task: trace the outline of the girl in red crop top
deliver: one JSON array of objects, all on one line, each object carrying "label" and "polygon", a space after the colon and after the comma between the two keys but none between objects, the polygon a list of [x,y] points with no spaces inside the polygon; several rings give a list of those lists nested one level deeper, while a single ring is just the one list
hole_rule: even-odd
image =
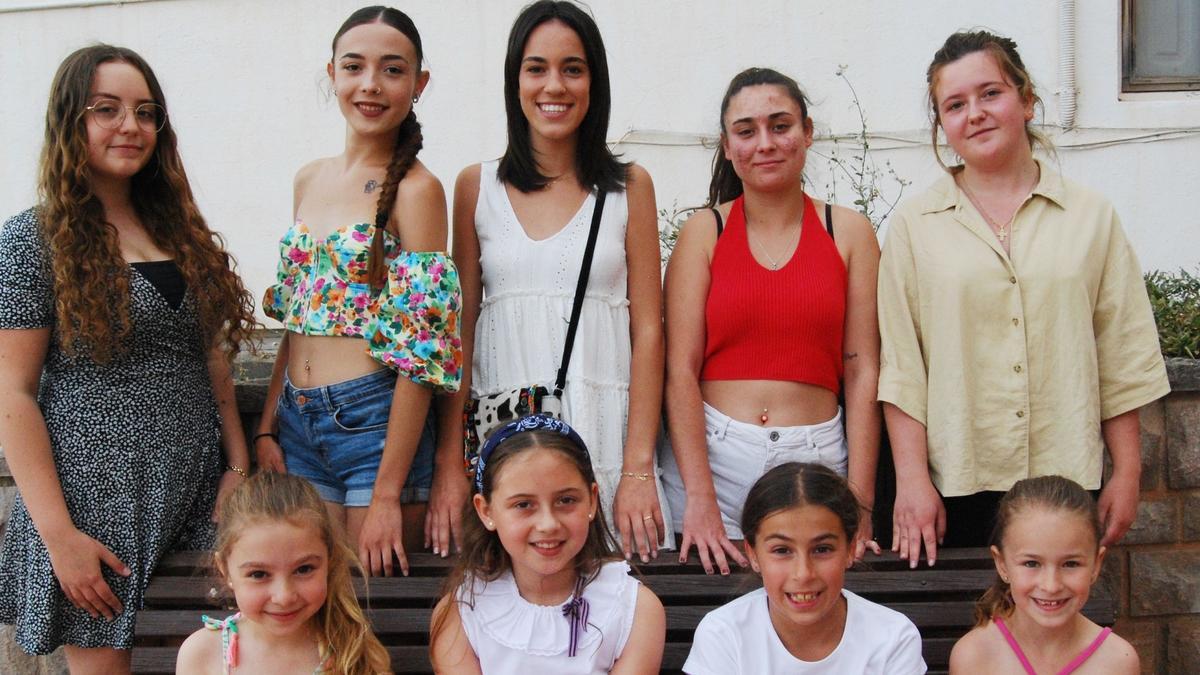
[{"label": "girl in red crop top", "polygon": [[[721,141],[709,194],[709,210],[699,211],[684,225],[666,274],[667,375],[666,394],[672,453],[663,453],[664,488],[682,538],[681,561],[694,543],[706,572],[728,572],[728,557],[745,566],[746,560],[731,540],[743,539],[738,521],[749,486],[768,469],[787,460],[821,461],[847,475],[865,513],[855,556],[872,546],[870,521],[880,430],[880,412],[875,400],[879,347],[875,295],[879,247],[870,223],[856,211],[817,203],[803,192],[802,174],[813,133],[805,97],[794,80],[771,69],[752,68],[734,77],[721,105]],[[844,391],[847,423],[843,434],[838,396]]]}]

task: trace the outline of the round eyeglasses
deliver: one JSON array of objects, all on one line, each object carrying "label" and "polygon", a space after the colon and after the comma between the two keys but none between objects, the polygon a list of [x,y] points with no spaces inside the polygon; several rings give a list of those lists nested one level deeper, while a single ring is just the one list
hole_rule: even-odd
[{"label": "round eyeglasses", "polygon": [[127,106],[119,101],[111,99],[101,99],[84,109],[99,126],[108,129],[117,129],[125,122],[127,110],[132,110],[138,126],[145,131],[151,131],[158,132],[164,127],[167,119],[167,113],[161,105],[150,102],[142,103],[136,106]]}]

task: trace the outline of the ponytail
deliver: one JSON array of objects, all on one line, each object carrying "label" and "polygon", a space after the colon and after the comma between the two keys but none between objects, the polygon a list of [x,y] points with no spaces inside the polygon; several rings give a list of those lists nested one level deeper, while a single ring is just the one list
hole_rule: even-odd
[{"label": "ponytail", "polygon": [[723,145],[718,145],[713,158],[712,177],[709,188],[708,199],[704,208],[715,208],[720,204],[737,198],[743,194],[743,185],[741,179],[737,175],[731,161],[725,157]]},{"label": "ponytail", "polygon": [[384,263],[384,243],[383,239],[397,196],[399,184],[416,161],[417,155],[423,146],[423,138],[420,124],[417,120],[414,109],[410,111],[399,127],[397,138],[376,207],[375,228],[370,248],[367,267],[368,281],[373,292],[383,288],[386,277],[386,267]]},{"label": "ponytail", "polygon": [[995,618],[1003,618],[1009,616],[1015,607],[1011,594],[1009,584],[997,575],[993,583],[975,604],[974,611],[975,624],[976,628],[985,626]]}]

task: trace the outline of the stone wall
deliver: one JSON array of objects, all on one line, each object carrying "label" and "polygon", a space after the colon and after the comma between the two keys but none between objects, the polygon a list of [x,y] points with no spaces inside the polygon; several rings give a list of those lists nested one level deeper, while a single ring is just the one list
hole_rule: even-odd
[{"label": "stone wall", "polygon": [[[1142,497],[1136,522],[1122,544],[1108,554],[1103,581],[1118,599],[1118,619],[1114,630],[1136,645],[1145,675],[1200,673],[1200,360],[1168,359],[1172,394],[1142,410],[1141,425],[1143,451]],[[238,400],[247,432],[251,431],[263,404],[276,338],[268,337],[259,356],[246,355],[237,360]],[[0,625],[0,672],[57,675],[67,673],[61,651],[49,657],[33,658],[25,656],[12,642],[12,628]],[[0,530],[5,524],[16,490],[0,448]]]},{"label": "stone wall", "polygon": [[1142,410],[1141,424],[1143,463],[1141,498],[1137,519],[1121,545],[1110,552],[1106,564],[1106,582],[1112,584],[1119,602],[1116,632],[1133,642],[1142,660],[1142,673],[1200,674],[1200,360],[1168,359],[1172,394]]}]

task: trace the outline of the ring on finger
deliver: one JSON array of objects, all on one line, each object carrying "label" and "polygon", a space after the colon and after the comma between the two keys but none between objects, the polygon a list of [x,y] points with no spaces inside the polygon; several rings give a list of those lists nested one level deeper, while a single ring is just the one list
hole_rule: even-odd
[{"label": "ring on finger", "polygon": [[646,515],[642,517],[642,520],[645,521],[653,520],[653,515]]}]

